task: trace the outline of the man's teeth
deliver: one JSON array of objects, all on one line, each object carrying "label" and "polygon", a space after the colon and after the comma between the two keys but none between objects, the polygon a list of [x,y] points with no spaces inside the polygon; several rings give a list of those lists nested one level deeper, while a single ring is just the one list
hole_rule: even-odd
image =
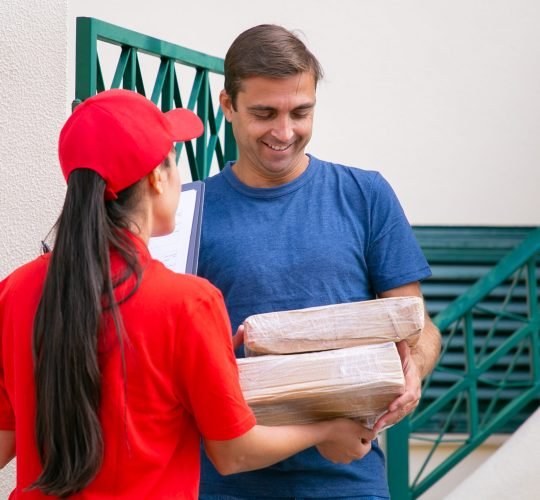
[{"label": "man's teeth", "polygon": [[289,148],[290,145],[282,146],[277,146],[265,143],[270,148],[275,151],[284,151]]}]

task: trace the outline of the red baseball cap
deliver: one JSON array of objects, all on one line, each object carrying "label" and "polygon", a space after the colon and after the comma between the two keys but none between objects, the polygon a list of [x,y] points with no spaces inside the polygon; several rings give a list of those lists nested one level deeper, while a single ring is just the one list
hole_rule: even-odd
[{"label": "red baseball cap", "polygon": [[187,109],[179,108],[164,113],[152,102],[140,94],[127,90],[115,89],[101,92],[78,105],[61,130],[59,141],[59,160],[66,182],[72,171],[82,168],[94,170],[106,181],[106,199],[116,199],[116,194],[143,178],[161,163],[168,155],[174,142],[186,141],[200,136],[203,132],[203,123],[196,114]]}]

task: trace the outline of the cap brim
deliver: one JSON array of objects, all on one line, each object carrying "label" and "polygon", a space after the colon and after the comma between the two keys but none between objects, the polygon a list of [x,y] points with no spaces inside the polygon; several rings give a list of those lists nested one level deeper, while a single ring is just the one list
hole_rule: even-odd
[{"label": "cap brim", "polygon": [[204,132],[204,125],[198,116],[190,110],[183,108],[177,108],[165,113],[165,115],[169,121],[174,141],[185,141],[199,137]]}]

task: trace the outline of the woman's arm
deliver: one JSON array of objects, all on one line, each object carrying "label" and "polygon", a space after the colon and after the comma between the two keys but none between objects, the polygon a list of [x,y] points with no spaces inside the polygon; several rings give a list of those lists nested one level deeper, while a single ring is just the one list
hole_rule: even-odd
[{"label": "woman's arm", "polygon": [[15,431],[9,430],[0,430],[0,469],[5,467],[15,456]]},{"label": "woman's arm", "polygon": [[206,453],[220,474],[227,475],[266,467],[289,457],[309,447],[316,446],[323,456],[334,463],[349,463],[354,460],[361,458],[371,450],[371,440],[376,438],[375,434],[358,423],[348,419],[336,419],[334,420],[302,425],[293,425],[272,427],[257,425],[243,435],[234,439],[221,441],[204,439]]}]

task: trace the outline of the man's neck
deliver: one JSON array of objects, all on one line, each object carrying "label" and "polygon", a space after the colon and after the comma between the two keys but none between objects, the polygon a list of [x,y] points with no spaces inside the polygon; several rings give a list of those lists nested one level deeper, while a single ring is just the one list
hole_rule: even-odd
[{"label": "man's neck", "polygon": [[293,168],[281,175],[277,174],[275,176],[264,173],[263,172],[255,171],[253,167],[246,167],[241,158],[232,165],[232,170],[238,180],[249,187],[258,188],[267,188],[280,186],[288,183],[303,175],[309,164],[309,156],[304,154],[299,163]]}]

